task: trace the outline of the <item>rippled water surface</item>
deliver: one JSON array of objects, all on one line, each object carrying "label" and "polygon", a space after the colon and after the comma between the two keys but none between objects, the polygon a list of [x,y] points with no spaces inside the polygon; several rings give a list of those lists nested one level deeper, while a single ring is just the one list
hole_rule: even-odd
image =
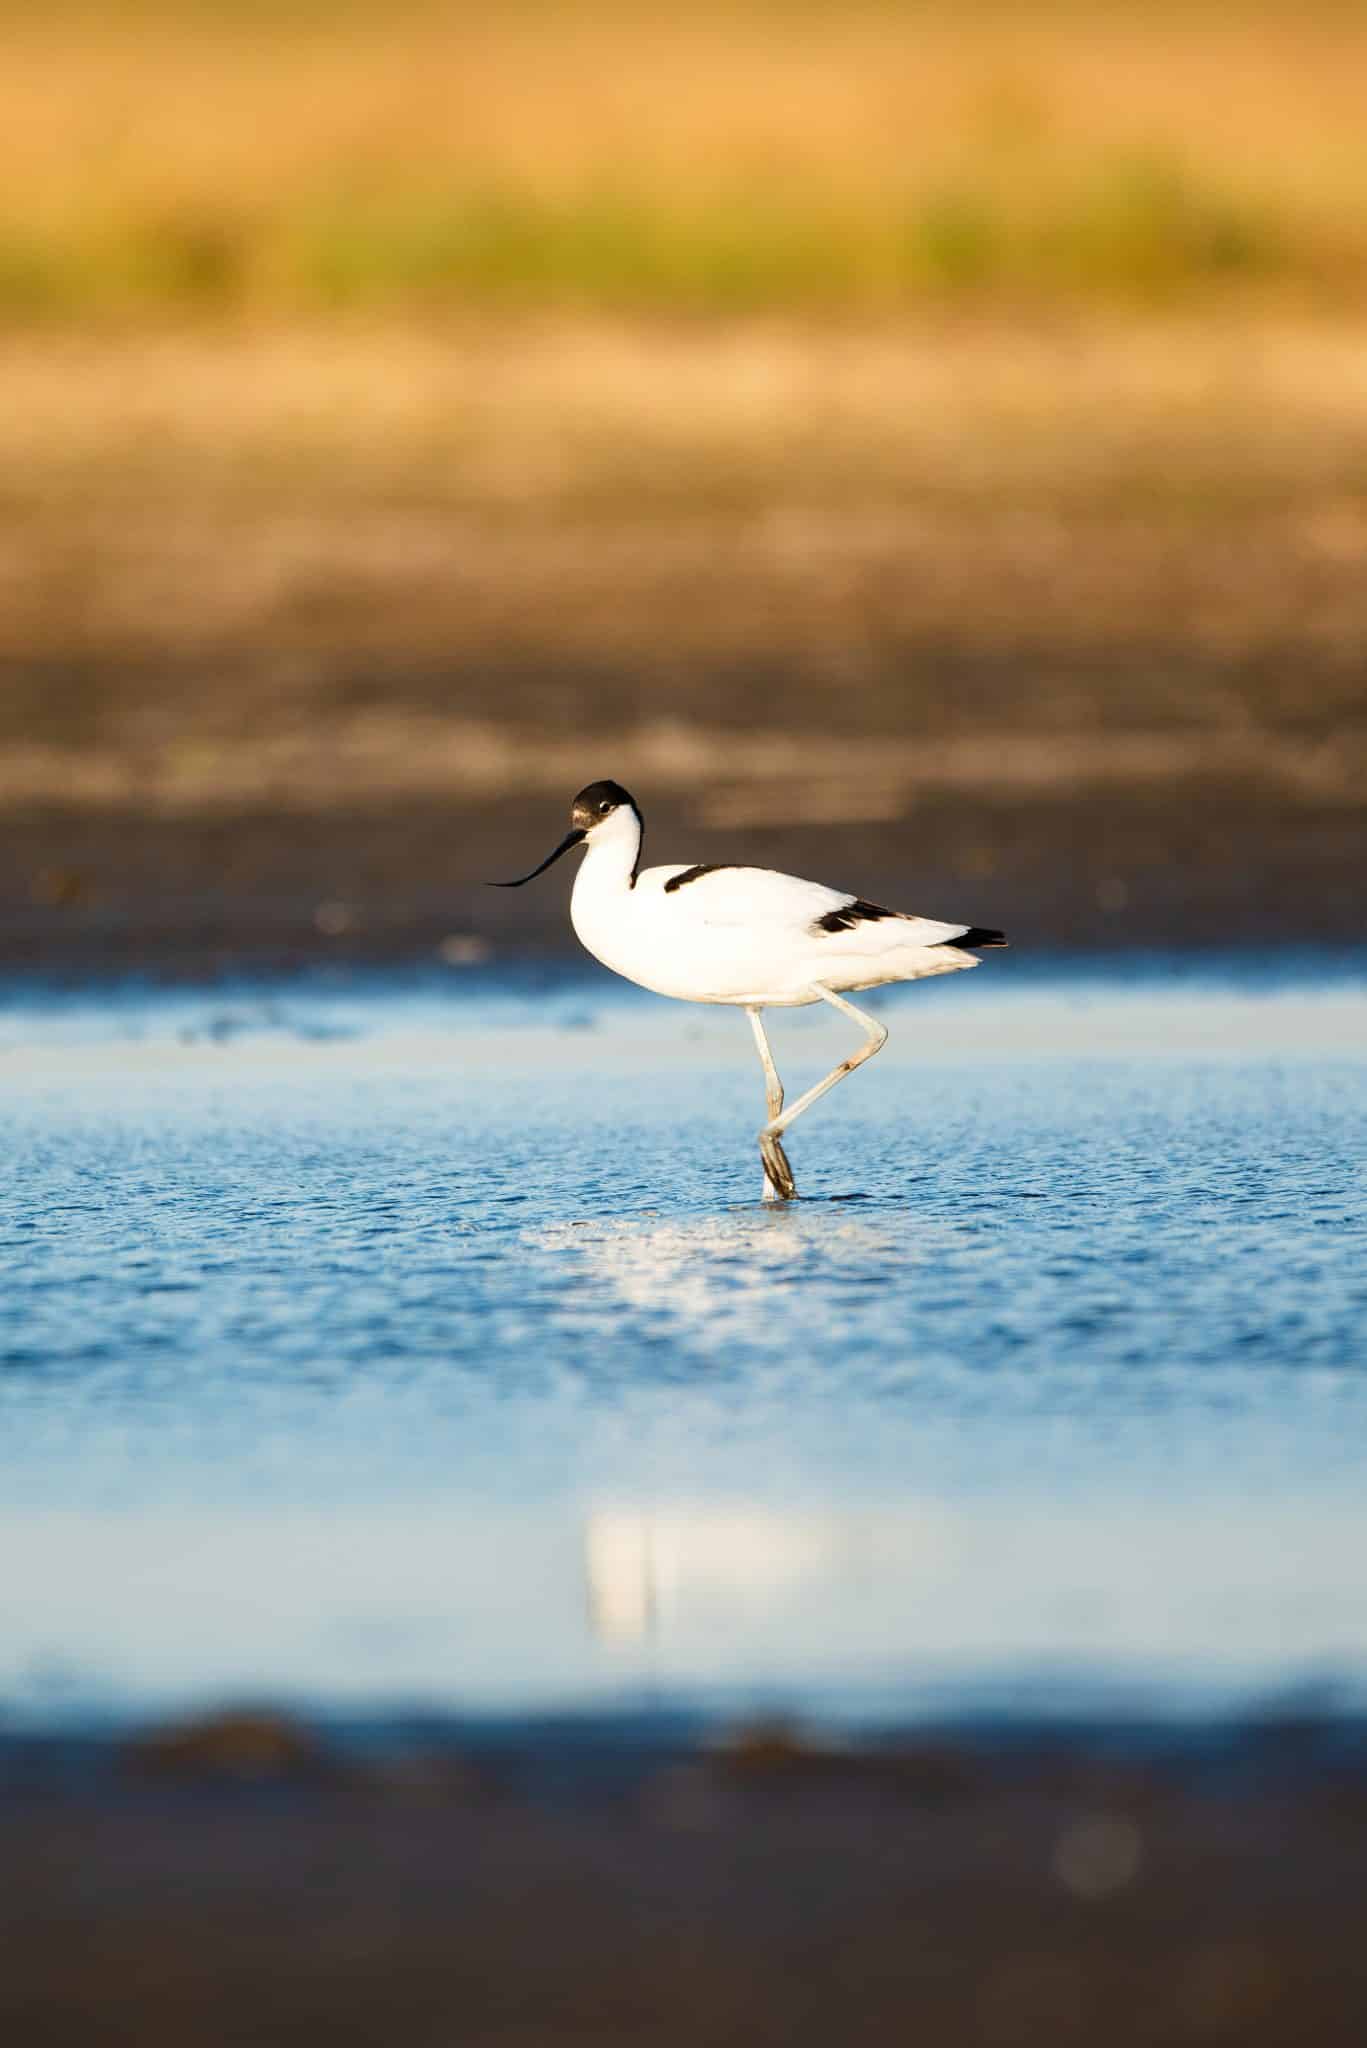
[{"label": "rippled water surface", "polygon": [[[885,1003],[889,1049],[799,1124],[789,1147],[805,1200],[782,1210],[758,1203],[761,1083],[744,1018],[620,994],[600,977],[452,976],[450,983],[303,984],[262,992],[43,997],[15,990],[0,1014],[0,1243],[0,1701],[25,1718],[265,1695],[344,1707],[519,1711],[617,1701],[795,1704],[853,1716],[955,1703],[1224,1702],[1304,1683],[1361,1691],[1367,1678],[1367,1266],[1360,1174],[1367,1113],[1367,992],[1356,974],[1194,982],[1153,968],[1077,978],[993,963],[979,974],[900,992]],[[772,1023],[784,1077],[803,1084],[848,1049],[840,1020],[790,1012]]]}]

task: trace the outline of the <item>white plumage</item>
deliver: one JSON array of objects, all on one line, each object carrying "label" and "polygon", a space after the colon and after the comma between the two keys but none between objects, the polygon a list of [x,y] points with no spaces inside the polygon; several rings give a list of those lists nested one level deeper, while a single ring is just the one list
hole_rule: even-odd
[{"label": "white plumage", "polygon": [[[638,874],[634,888],[624,885],[635,853],[614,834],[588,850],[573,891],[570,917],[586,948],[615,971],[661,994],[693,1001],[766,1006],[797,1006],[819,1001],[814,982],[846,992],[978,965],[973,955],[944,948],[969,928],[898,915],[836,923],[860,901],[855,896],[773,870],[725,866],[697,875],[685,867],[654,867]],[[822,917],[833,919],[834,929],[821,926]]]},{"label": "white plumage", "polygon": [[[578,844],[587,849],[570,902],[573,926],[585,948],[615,972],[655,992],[682,1000],[744,1007],[749,1012],[766,1077],[769,1121],[759,1135],[767,1198],[789,1198],[796,1192],[780,1136],[802,1111],[885,1043],[886,1028],[842,998],[845,993],[979,965],[970,945],[1004,945],[1001,933],[888,910],[844,891],[767,869],[709,864],[638,867],[643,831],[640,810],[620,784],[591,784],[573,800],[571,833],[530,875],[500,886],[521,886]],[[782,1115],[783,1093],[759,1016],[763,1008],[802,1006],[823,1000],[861,1022],[870,1033],[866,1044]]]}]

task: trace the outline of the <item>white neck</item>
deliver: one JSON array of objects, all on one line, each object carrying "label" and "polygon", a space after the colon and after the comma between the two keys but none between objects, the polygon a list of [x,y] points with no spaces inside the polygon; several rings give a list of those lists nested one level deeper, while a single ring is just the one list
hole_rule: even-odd
[{"label": "white neck", "polygon": [[644,831],[636,810],[624,805],[590,832],[575,889],[575,895],[614,895],[632,889]]}]

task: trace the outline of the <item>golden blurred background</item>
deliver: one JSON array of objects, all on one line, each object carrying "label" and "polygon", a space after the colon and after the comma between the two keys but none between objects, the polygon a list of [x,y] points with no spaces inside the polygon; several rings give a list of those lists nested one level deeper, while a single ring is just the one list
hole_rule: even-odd
[{"label": "golden blurred background", "polygon": [[1033,946],[1342,940],[1358,936],[1367,614],[1367,15],[1356,5],[961,2],[728,0],[705,6],[325,0],[10,1],[0,6],[0,795],[13,854],[0,890],[10,964],[215,966],[328,954],[459,958],[464,937],[514,947],[561,933],[559,892],[488,899],[477,883],[538,849],[577,785],[610,774],[638,790],[659,857],[747,856],[1020,932]]}]

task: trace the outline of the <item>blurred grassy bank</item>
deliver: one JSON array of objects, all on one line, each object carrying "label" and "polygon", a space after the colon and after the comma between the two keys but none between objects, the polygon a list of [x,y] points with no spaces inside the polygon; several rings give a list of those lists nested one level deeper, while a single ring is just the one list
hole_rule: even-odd
[{"label": "blurred grassy bank", "polygon": [[255,318],[530,306],[698,315],[780,311],[867,318],[935,305],[1259,303],[1342,306],[1367,299],[1367,23],[1360,9],[1323,0],[1151,7],[1129,0],[907,6],[868,0],[845,6],[738,0],[682,9],[592,1],[480,8],[461,0],[358,0],[332,7],[287,0],[126,0],[115,10],[64,0],[0,4],[0,320],[51,324],[189,316]]}]

